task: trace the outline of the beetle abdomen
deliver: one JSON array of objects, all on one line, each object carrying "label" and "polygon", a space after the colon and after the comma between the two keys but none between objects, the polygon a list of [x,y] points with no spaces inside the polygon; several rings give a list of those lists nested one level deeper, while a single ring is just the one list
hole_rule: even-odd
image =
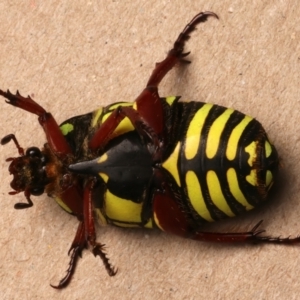
[{"label": "beetle abdomen", "polygon": [[278,158],[276,150],[269,140],[262,126],[258,121],[235,110],[215,105],[195,102],[179,103],[174,105],[182,105],[182,115],[177,144],[168,159],[163,163],[163,167],[172,174],[178,186],[182,188],[183,192],[186,196],[192,215],[209,222],[233,216],[252,209],[265,199],[273,182],[273,178],[278,166]]}]

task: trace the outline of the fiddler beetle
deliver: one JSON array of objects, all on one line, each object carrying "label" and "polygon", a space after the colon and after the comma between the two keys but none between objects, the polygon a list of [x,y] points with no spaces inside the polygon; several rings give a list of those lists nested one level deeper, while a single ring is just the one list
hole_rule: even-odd
[{"label": "fiddler beetle", "polygon": [[219,18],[214,12],[201,12],[195,16],[180,34],[164,60],[157,63],[144,89],[133,103],[119,102],[98,109],[93,112],[71,118],[58,125],[53,116],[31,98],[0,90],[0,95],[6,98],[6,103],[35,114],[46,135],[47,142],[42,149],[31,147],[25,151],[19,144],[14,134],[7,135],[1,141],[2,146],[13,140],[20,156],[8,158],[9,172],[13,175],[11,196],[23,191],[27,202],[16,203],[14,209],[24,209],[33,206],[31,196],[38,196],[45,193],[54,198],[65,211],[77,217],[79,223],[77,232],[69,250],[70,264],[65,277],[53,288],[62,288],[68,285],[83,250],[89,246],[93,254],[101,258],[109,275],[114,276],[117,271],[110,263],[104,251],[103,244],[97,242],[94,220],[95,215],[100,223],[124,227],[157,228],[170,233],[200,241],[221,242],[248,242],[289,244],[299,242],[300,238],[275,238],[262,235],[263,231],[259,228],[261,221],[249,231],[228,233],[206,232],[201,230],[203,224],[235,216],[252,209],[266,200],[269,191],[273,184],[278,167],[278,155],[261,124],[254,119],[238,111],[212,104],[197,102],[180,102],[178,97],[159,97],[158,85],[168,72],[178,63],[189,63],[186,58],[190,52],[184,52],[185,44],[197,24],[204,22],[210,17]]}]

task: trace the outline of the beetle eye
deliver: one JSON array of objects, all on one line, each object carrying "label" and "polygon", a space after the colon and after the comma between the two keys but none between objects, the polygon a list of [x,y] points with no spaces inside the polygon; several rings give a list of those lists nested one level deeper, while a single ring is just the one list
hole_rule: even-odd
[{"label": "beetle eye", "polygon": [[26,150],[26,155],[32,157],[39,157],[41,156],[41,152],[39,148],[35,147],[31,147]]},{"label": "beetle eye", "polygon": [[30,191],[31,194],[35,196],[39,196],[43,194],[44,191],[44,187],[38,187],[36,188],[32,188]]}]

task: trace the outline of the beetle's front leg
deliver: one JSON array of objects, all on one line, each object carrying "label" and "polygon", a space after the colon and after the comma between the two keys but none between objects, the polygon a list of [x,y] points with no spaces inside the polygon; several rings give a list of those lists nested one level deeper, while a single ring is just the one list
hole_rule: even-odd
[{"label": "beetle's front leg", "polygon": [[67,154],[71,154],[72,152],[61,131],[57,123],[51,114],[45,111],[46,110],[28,96],[27,98],[20,95],[18,91],[14,96],[9,90],[6,92],[0,90],[0,95],[6,98],[6,102],[9,104],[22,109],[26,111],[37,115],[40,124],[43,128],[47,138],[49,144],[52,151],[57,154],[63,156]]},{"label": "beetle's front leg", "polygon": [[112,112],[112,113],[96,132],[92,138],[89,143],[89,148],[93,150],[97,150],[99,148],[103,148],[109,140],[112,134],[122,120],[126,117],[130,120],[136,131],[138,132],[140,136],[149,141],[157,148],[159,147],[159,141],[158,137],[153,129],[149,126],[147,124],[138,112],[131,107],[125,107],[119,106],[119,107]]}]

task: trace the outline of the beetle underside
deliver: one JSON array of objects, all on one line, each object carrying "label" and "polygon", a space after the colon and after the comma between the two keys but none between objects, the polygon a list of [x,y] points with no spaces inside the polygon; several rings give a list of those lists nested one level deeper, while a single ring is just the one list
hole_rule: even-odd
[{"label": "beetle underside", "polygon": [[[278,165],[277,149],[269,142],[261,125],[255,120],[241,113],[215,105],[200,103],[179,104],[177,97],[160,98],[158,91],[158,85],[167,73],[178,63],[190,63],[185,59],[188,54],[184,52],[185,44],[197,24],[204,22],[210,17],[218,18],[216,14],[209,12],[201,12],[195,16],[180,34],[165,59],[156,65],[144,89],[132,105],[124,104],[112,105],[93,113],[69,119],[59,126],[51,114],[29,97],[24,97],[0,90],[0,95],[6,98],[7,103],[37,115],[39,122],[46,134],[47,143],[42,150],[32,146],[25,152],[13,134],[8,135],[1,140],[2,146],[12,140],[18,149],[19,157],[6,159],[10,162],[9,171],[14,177],[11,186],[13,190],[10,194],[24,193],[27,203],[15,203],[15,209],[29,208],[33,205],[31,195],[37,196],[45,192],[53,196],[60,206],[77,217],[79,223],[76,235],[69,250],[70,262],[66,275],[55,288],[62,288],[68,285],[75,270],[76,264],[84,249],[90,246],[94,255],[101,258],[109,275],[114,276],[117,271],[110,263],[104,252],[104,245],[96,242],[96,235],[93,211],[97,212],[98,217],[104,222],[123,227],[139,227],[158,228],[164,231],[201,241],[222,242],[249,242],[290,244],[300,242],[300,237],[292,238],[275,238],[261,235],[264,231],[259,228],[261,221],[249,231],[228,233],[210,232],[201,231],[201,224],[233,216],[251,209],[264,199],[273,183],[273,177]],[[122,134],[117,133],[126,120],[130,124]]]}]

